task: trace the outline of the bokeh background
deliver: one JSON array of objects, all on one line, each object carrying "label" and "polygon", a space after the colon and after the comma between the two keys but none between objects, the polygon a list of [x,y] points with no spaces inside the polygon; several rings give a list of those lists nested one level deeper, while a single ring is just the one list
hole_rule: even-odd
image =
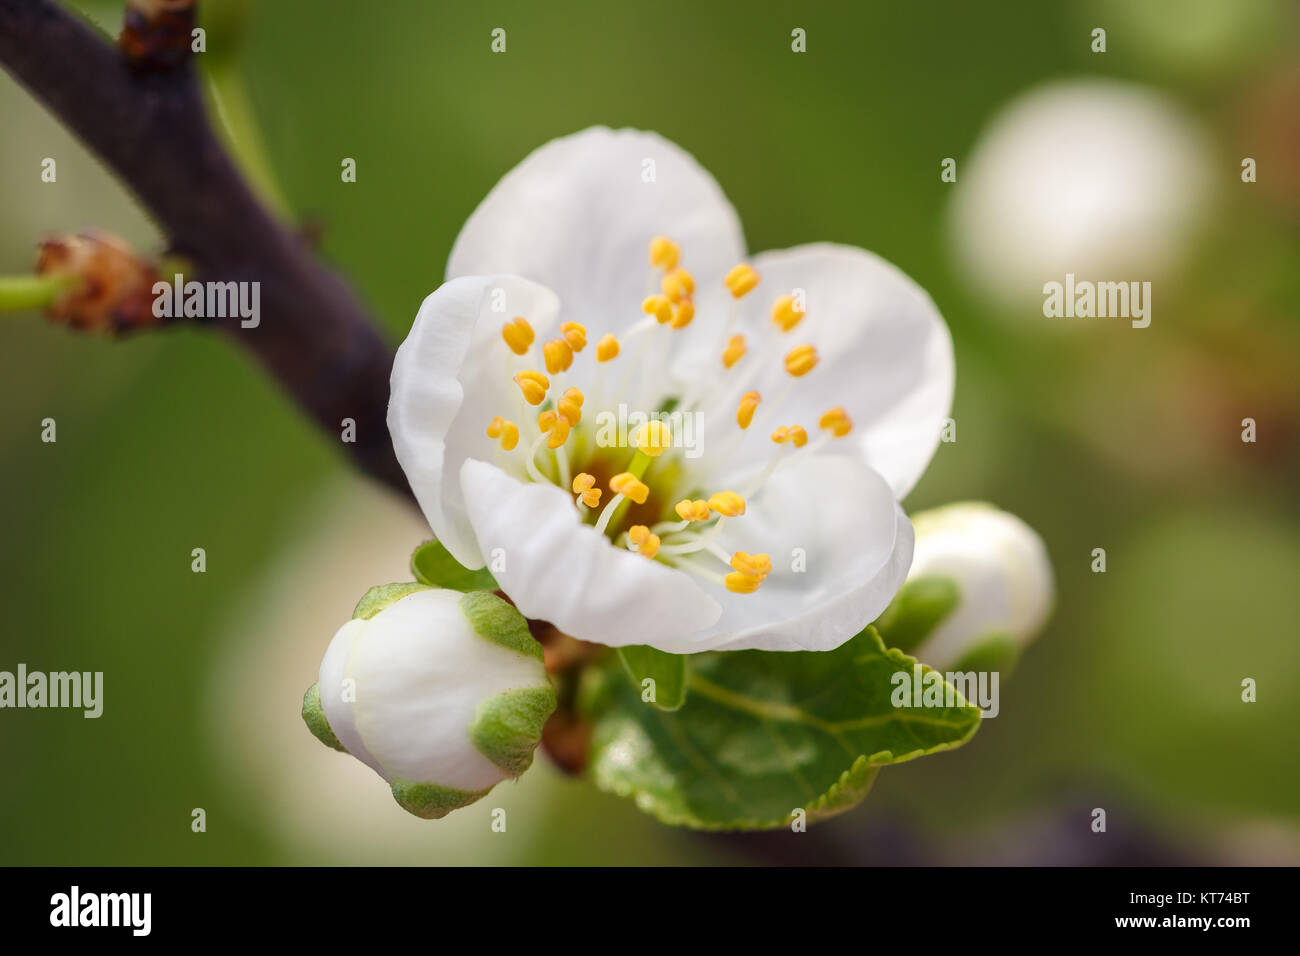
[{"label": "bokeh background", "polygon": [[[324,255],[347,275],[396,342],[439,277],[460,224],[500,176],[545,140],[597,123],[656,129],[698,156],[738,207],[752,250],[830,239],[870,248],[898,264],[933,294],[956,340],[958,442],[943,445],[908,509],[982,498],[1021,515],[1044,536],[1058,573],[1057,613],[1002,692],[1002,711],[964,749],[886,770],[864,805],[803,835],[703,836],[669,828],[545,765],[437,824],[405,816],[372,773],[311,740],[297,714],[327,641],[368,585],[401,578],[409,549],[426,533],[419,515],[349,471],[334,442],[305,423],[254,365],[225,341],[185,327],[119,341],[75,335],[32,314],[0,315],[0,668],[104,670],[106,711],[98,721],[59,710],[0,711],[0,863],[143,864],[317,863],[1296,862],[1300,859],[1300,506],[1300,325],[1300,59],[1295,5],[1282,0],[846,3],[491,3],[205,0],[214,30],[206,63],[244,156],[293,213],[321,230]],[[45,233],[100,225],[155,253],[162,240],[127,192],[7,76],[0,74],[0,275],[27,272]],[[989,143],[1009,104],[1058,83],[1135,98],[1153,112],[1101,120],[1014,140],[1093,152],[1088,168],[1127,191],[1081,197],[1068,217],[1046,195],[1024,207],[1031,181]],[[1155,279],[1153,325],[1044,319],[1040,290],[1016,287],[1042,254],[1062,228],[1080,256],[1125,250],[1107,279]],[[121,3],[74,4],[115,35]],[[341,157],[358,159],[358,183],[339,183]],[[508,809],[508,832],[490,832],[490,805]],[[38,180],[43,157],[58,158],[58,184]],[[1108,809],[1108,834],[1090,832],[1091,808]],[[489,32],[507,29],[508,53],[490,54]],[[58,420],[58,444],[38,440],[45,416]],[[191,548],[207,549],[207,573],[190,573]],[[1258,702],[1240,702],[1242,678],[1258,680]],[[807,30],[807,54],[790,52],[792,28]],[[1240,441],[1242,418],[1258,420],[1258,442]],[[1257,160],[1258,183],[1241,182],[1241,159]],[[1090,51],[1092,28],[1107,29],[1107,53]],[[1089,571],[1094,547],[1107,549],[1107,573]],[[940,181],[943,158],[957,159],[957,183]],[[207,811],[207,833],[191,832],[191,810]]]}]

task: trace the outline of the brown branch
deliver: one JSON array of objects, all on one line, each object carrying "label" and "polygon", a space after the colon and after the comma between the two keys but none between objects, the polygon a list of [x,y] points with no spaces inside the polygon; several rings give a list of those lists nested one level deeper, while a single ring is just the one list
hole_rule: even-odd
[{"label": "brown branch", "polygon": [[410,491],[393,453],[385,418],[392,353],[346,284],[312,258],[300,239],[274,219],[249,188],[209,125],[195,73],[189,61],[161,66],[132,45],[134,60],[51,0],[0,0],[0,64],[109,166],[159,222],[176,252],[194,261],[206,280],[260,282],[262,322],[255,328],[242,328],[238,319],[213,319],[210,323],[254,354],[307,414],[337,440],[343,418],[356,419],[356,442],[342,445],[360,469],[407,495]]}]

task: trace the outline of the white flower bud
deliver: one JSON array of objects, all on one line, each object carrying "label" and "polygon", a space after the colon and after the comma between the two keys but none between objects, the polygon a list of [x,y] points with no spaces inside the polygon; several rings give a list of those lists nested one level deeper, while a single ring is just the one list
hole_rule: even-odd
[{"label": "white flower bud", "polygon": [[439,818],[480,798],[501,780],[516,777],[530,766],[544,723],[557,704],[539,646],[529,633],[525,619],[507,602],[487,591],[465,593],[405,583],[372,589],[358,606],[353,618],[339,629],[322,659],[318,684],[308,691],[303,704],[303,718],[317,738],[362,760],[388,781],[399,804],[420,817]]},{"label": "white flower bud", "polygon": [[1041,537],[1019,518],[985,503],[958,503],[911,516],[917,538],[908,581],[924,578],[946,578],[957,584],[957,603],[913,653],[919,660],[941,671],[957,664],[971,652],[998,641],[1017,652],[1036,636],[1046,621],[1053,603],[1053,579],[1050,561]]}]

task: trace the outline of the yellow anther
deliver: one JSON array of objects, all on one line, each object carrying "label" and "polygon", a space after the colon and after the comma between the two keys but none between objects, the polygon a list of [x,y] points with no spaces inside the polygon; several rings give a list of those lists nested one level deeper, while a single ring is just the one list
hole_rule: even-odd
[{"label": "yellow anther", "polygon": [[529,323],[523,317],[517,317],[502,326],[502,337],[510,349],[517,355],[525,354],[534,341],[534,332]]},{"label": "yellow anther", "polygon": [[531,405],[535,406],[540,405],[545,398],[550,385],[549,379],[540,372],[533,370],[526,370],[515,375],[513,379],[519,387],[525,400]]},{"label": "yellow anther", "polygon": [[574,494],[579,496],[583,504],[590,508],[598,507],[602,494],[602,489],[595,487],[595,477],[587,473],[579,473],[573,480],[571,488]]},{"label": "yellow anther", "polygon": [[649,259],[651,266],[668,270],[675,269],[680,256],[680,248],[665,236],[657,236],[650,242],[649,253]]},{"label": "yellow anther", "polygon": [[672,303],[665,295],[653,295],[646,298],[641,305],[644,313],[654,316],[661,325],[672,320],[673,312]]},{"label": "yellow anther", "polygon": [[805,317],[806,313],[804,309],[796,307],[797,303],[795,297],[791,295],[783,295],[774,302],[771,314],[772,321],[784,332],[790,332]]},{"label": "yellow anther", "polygon": [[672,433],[665,423],[659,420],[652,420],[641,425],[637,428],[632,437],[632,445],[649,457],[658,457],[672,445]]},{"label": "yellow anther", "polygon": [[695,308],[693,302],[688,299],[678,302],[674,308],[673,317],[670,323],[671,328],[676,329],[684,328],[693,320],[695,313]]},{"label": "yellow anther", "polygon": [[694,500],[684,499],[675,505],[675,511],[682,520],[690,522],[706,521],[710,517],[711,511],[708,501],[701,499]]},{"label": "yellow anther", "polygon": [[486,430],[487,436],[494,439],[499,439],[500,445],[504,450],[509,451],[516,447],[519,437],[518,427],[514,423],[496,415],[491,421]]},{"label": "yellow anther", "polygon": [[756,410],[761,401],[761,395],[756,391],[749,391],[744,394],[740,400],[737,411],[737,423],[741,429],[747,429],[752,422]]},{"label": "yellow anther", "polygon": [[579,323],[569,321],[561,324],[559,330],[564,340],[574,352],[581,352],[587,343],[587,329]]},{"label": "yellow anther", "polygon": [[818,364],[818,356],[815,348],[811,345],[805,344],[792,349],[785,357],[785,367],[787,372],[794,377],[800,377],[811,371]]},{"label": "yellow anther", "polygon": [[769,554],[758,554],[752,555],[738,550],[732,556],[729,563],[736,572],[757,578],[761,581],[772,571],[772,565]]},{"label": "yellow anther", "polygon": [[566,441],[571,429],[570,422],[553,410],[549,409],[538,414],[538,427],[541,432],[548,435],[547,446],[552,449],[558,448]]},{"label": "yellow anther", "polygon": [[852,431],[852,422],[842,406],[836,406],[823,414],[819,420],[819,427],[824,430],[829,430],[835,438],[843,437]]},{"label": "yellow anther", "polygon": [[739,299],[756,287],[760,279],[759,275],[750,265],[742,263],[730,270],[724,279],[724,284],[730,291],[733,297]]},{"label": "yellow anther", "polygon": [[692,275],[685,269],[677,268],[665,274],[661,281],[661,287],[665,296],[674,303],[689,299],[695,290],[695,283]]},{"label": "yellow anther", "polygon": [[547,440],[547,447],[553,450],[558,449],[566,441],[570,431],[570,425],[562,418],[558,418],[549,432]]},{"label": "yellow anther", "polygon": [[754,593],[763,584],[763,579],[738,572],[730,572],[724,578],[724,587],[733,593],[748,594]]},{"label": "yellow anther", "polygon": [[549,341],[543,346],[543,353],[547,370],[552,375],[566,370],[571,366],[573,358],[573,350],[565,339],[561,338]]},{"label": "yellow anther", "polygon": [[772,432],[771,439],[776,444],[792,443],[797,448],[803,447],[807,442],[808,437],[804,427],[797,425],[787,427],[783,426],[779,427]]},{"label": "yellow anther", "polygon": [[658,552],[660,545],[660,537],[651,533],[648,527],[644,525],[633,525],[628,532],[629,540],[638,554],[648,558],[653,558]]},{"label": "yellow anther", "polygon": [[712,510],[726,517],[736,517],[744,514],[746,509],[745,499],[740,495],[732,491],[724,491],[712,495],[708,500],[708,504]]},{"label": "yellow anther", "polygon": [[558,414],[572,427],[576,427],[582,419],[582,407],[586,397],[578,387],[569,387],[563,394],[557,405]]},{"label": "yellow anther", "polygon": [[729,369],[737,363],[746,353],[746,342],[743,335],[735,335],[730,337],[728,344],[722,354],[722,361],[725,367]]},{"label": "yellow anther", "polygon": [[614,476],[609,483],[610,489],[617,494],[621,494],[637,504],[643,504],[647,499],[650,489],[634,475],[628,472],[624,472]]},{"label": "yellow anther", "polygon": [[596,356],[598,362],[607,362],[618,356],[620,350],[620,346],[616,337],[611,334],[607,334],[598,341],[596,348]]}]

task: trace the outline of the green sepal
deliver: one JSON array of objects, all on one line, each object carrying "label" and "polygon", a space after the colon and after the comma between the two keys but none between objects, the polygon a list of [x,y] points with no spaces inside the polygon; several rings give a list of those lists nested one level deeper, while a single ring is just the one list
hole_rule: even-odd
[{"label": "green sepal", "polygon": [[619,677],[609,692],[590,696],[601,708],[587,715],[594,725],[589,775],[600,788],[635,800],[638,807],[666,823],[705,829],[764,829],[788,826],[796,810],[804,809],[808,820],[824,819],[853,807],[865,797],[881,767],[960,746],[980,728],[980,711],[952,689],[954,705],[933,707],[893,706],[896,672],[913,676],[916,659],[887,647],[870,626],[839,648],[824,652],[714,652],[691,656],[688,702],[675,713],[645,706],[621,667],[609,670]]},{"label": "green sepal", "polygon": [[644,680],[653,679],[654,699],[647,702],[665,711],[679,710],[686,701],[687,687],[688,659],[686,655],[671,654],[647,645],[633,645],[618,648],[618,653],[624,667],[642,695],[643,701],[646,690]]},{"label": "green sepal", "polygon": [[311,733],[324,744],[340,752],[347,752],[335,735],[329,725],[324,713],[320,698],[318,683],[313,683],[304,696],[301,713],[303,719]]},{"label": "green sepal", "polygon": [[543,687],[514,689],[480,702],[470,729],[470,738],[477,750],[510,777],[518,777],[531,766],[535,749],[540,744],[543,726],[558,704],[554,689],[549,684]]},{"label": "green sepal", "polygon": [[960,600],[960,591],[956,582],[948,577],[924,576],[906,581],[891,603],[873,624],[887,646],[908,653],[913,652],[922,642],[956,606]]},{"label": "green sepal", "polygon": [[475,631],[481,636],[505,648],[540,661],[545,660],[542,646],[532,637],[527,621],[512,604],[490,591],[472,591],[464,595],[460,601],[461,609]]},{"label": "green sepal", "polygon": [[417,581],[429,586],[461,591],[496,590],[498,585],[493,576],[487,569],[469,570],[455,560],[441,543],[434,538],[419,545],[411,556],[411,570]]},{"label": "green sepal", "polygon": [[472,804],[487,794],[491,788],[478,791],[467,791],[426,783],[412,783],[401,781],[394,781],[391,788],[396,802],[404,809],[416,816],[425,819],[441,819],[453,810]]},{"label": "green sepal", "polygon": [[1020,647],[1010,635],[1000,632],[993,632],[982,637],[970,646],[952,666],[943,668],[948,672],[998,672],[1003,679],[1010,675],[1020,658]]},{"label": "green sepal", "polygon": [[370,619],[400,599],[418,591],[429,590],[428,586],[417,582],[405,582],[377,586],[370,588],[357,604],[352,615],[353,619]]}]

